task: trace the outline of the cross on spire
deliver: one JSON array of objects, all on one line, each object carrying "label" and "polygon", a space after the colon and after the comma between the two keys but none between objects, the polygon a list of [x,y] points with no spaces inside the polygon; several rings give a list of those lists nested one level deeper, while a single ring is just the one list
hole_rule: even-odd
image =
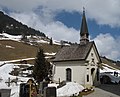
[{"label": "cross on spire", "polygon": [[85,7],[83,7],[83,13],[85,13]]}]

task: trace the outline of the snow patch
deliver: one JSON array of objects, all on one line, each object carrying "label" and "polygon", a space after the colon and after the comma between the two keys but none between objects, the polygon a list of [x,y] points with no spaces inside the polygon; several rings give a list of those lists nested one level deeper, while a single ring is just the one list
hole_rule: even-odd
[{"label": "snow patch", "polygon": [[[103,69],[100,69],[100,77],[101,77],[105,75],[109,77],[113,83],[119,83],[120,81],[120,70],[118,69],[116,69],[106,64],[104,64],[103,67]],[[116,77],[114,74],[116,71],[118,74]]]},{"label": "snow patch", "polygon": [[13,49],[16,48],[8,45],[7,45],[6,44],[6,48],[10,48]]},{"label": "snow patch", "polygon": [[57,97],[62,96],[72,96],[74,93],[74,95],[78,95],[79,93],[80,92],[85,88],[81,85],[77,83],[72,82],[68,82],[67,84],[66,82],[66,85],[62,87],[57,89]]},{"label": "snow patch", "polygon": [[46,55],[52,56],[56,54],[57,53],[43,53]]},{"label": "snow patch", "polygon": [[2,35],[1,40],[13,40],[17,41],[21,40],[22,36],[23,35],[10,35],[6,33],[1,33],[3,34],[0,34],[1,37]]}]

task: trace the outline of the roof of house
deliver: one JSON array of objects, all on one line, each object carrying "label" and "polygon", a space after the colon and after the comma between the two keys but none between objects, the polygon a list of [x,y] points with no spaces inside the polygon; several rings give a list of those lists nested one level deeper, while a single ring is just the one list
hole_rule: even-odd
[{"label": "roof of house", "polygon": [[90,51],[92,46],[93,46],[94,42],[88,42],[88,43],[83,45],[77,44],[79,45],[73,45],[68,47],[64,47],[59,51],[58,52],[55,56],[55,59],[54,57],[53,62],[58,61],[58,62],[61,61],[72,61],[81,60],[85,60],[87,57]]}]

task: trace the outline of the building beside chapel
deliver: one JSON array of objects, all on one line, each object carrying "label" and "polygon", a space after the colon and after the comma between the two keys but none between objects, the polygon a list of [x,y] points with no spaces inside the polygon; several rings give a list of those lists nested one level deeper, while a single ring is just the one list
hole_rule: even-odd
[{"label": "building beside chapel", "polygon": [[91,87],[91,86],[99,84],[99,65],[101,61],[100,58],[98,51],[94,42],[89,40],[89,34],[86,20],[85,11],[84,9],[82,17],[82,21],[80,31],[80,44],[73,45],[69,46],[65,46],[60,49],[56,54],[54,59],[53,60],[54,68],[53,77],[53,81],[57,82],[66,81],[70,82],[70,81],[79,83],[80,84],[81,84],[87,88]]}]

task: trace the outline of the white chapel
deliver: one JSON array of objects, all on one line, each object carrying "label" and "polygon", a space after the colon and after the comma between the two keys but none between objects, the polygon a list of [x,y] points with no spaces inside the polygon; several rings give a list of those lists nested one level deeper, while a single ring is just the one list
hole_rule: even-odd
[{"label": "white chapel", "polygon": [[99,65],[101,61],[100,58],[98,51],[94,42],[95,41],[89,41],[89,34],[86,19],[85,14],[85,10],[83,10],[82,20],[80,32],[80,44],[73,45],[69,46],[65,46],[60,49],[56,54],[55,57],[52,62],[53,62],[54,66],[53,75],[53,81],[58,83],[59,82],[65,81],[70,82],[76,82],[82,85],[87,88],[89,88],[94,85],[98,85],[100,81],[99,80]]}]

